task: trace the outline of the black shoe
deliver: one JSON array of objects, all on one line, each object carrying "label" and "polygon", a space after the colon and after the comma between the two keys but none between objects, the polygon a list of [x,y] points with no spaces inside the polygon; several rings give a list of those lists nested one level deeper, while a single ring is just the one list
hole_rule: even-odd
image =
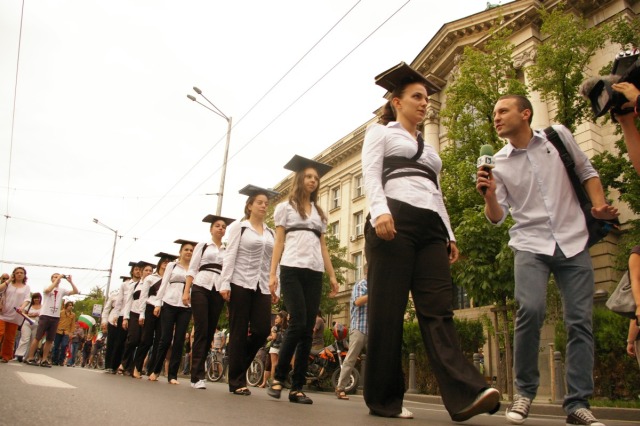
[{"label": "black shoe", "polygon": [[240,395],[247,396],[251,395],[251,391],[248,388],[244,387],[246,388],[239,388],[231,392],[232,394],[236,395]]},{"label": "black shoe", "polygon": [[18,362],[22,363],[23,361],[23,356],[18,356],[16,357]]},{"label": "black shoe", "polygon": [[305,404],[313,404],[313,401],[309,398],[301,391],[291,391],[289,394],[289,398],[290,402],[294,403]]},{"label": "black shoe", "polygon": [[34,359],[30,359],[32,360],[25,360],[25,364],[33,366],[37,366],[39,365],[37,361]]},{"label": "black shoe", "polygon": [[[283,386],[282,383],[274,379],[271,384],[267,389],[267,394],[272,397],[278,399],[280,399]],[[273,388],[276,387],[278,388]]]}]

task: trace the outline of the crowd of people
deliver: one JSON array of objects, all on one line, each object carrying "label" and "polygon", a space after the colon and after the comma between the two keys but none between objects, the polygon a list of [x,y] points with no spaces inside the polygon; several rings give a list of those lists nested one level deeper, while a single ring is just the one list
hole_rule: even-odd
[{"label": "crowd of people", "polygon": [[[164,367],[169,384],[178,385],[178,371],[186,340],[191,388],[206,389],[204,365],[209,350],[221,351],[225,337],[217,325],[226,302],[229,315],[229,393],[249,397],[245,372],[265,341],[270,342],[264,378],[261,385],[272,398],[280,398],[291,367],[290,403],[313,404],[303,390],[309,355],[325,343],[313,340],[324,323],[318,321],[323,272],[329,276],[331,298],[338,292],[338,285],[325,240],[327,216],[318,204],[319,181],[332,167],[297,155],[284,166],[295,173],[288,198],[274,208],[275,230],[266,225],[267,206],[276,193],[250,184],[239,192],[247,196],[243,220],[230,228],[227,245],[221,242],[233,219],[216,215],[206,215],[210,237],[201,242],[178,239],[179,255],[157,253],[158,263],[131,262],[131,277],[104,303],[102,330],[107,333],[106,372],[157,381]],[[338,399],[346,401],[345,383],[362,349],[368,348],[363,397],[371,415],[411,419],[414,415],[403,406],[405,382],[401,364],[401,346],[405,308],[411,292],[423,341],[445,405],[453,421],[463,421],[482,413],[493,414],[499,410],[501,396],[462,354],[453,323],[451,265],[460,258],[439,182],[442,162],[435,148],[425,144],[419,128],[426,115],[428,99],[439,87],[403,63],[377,76],[376,82],[391,93],[378,123],[367,127],[362,152],[364,187],[370,213],[365,224],[366,279],[354,285],[351,301],[350,347],[335,392]],[[594,286],[593,268],[587,246],[588,235],[580,207],[559,154],[543,132],[530,129],[534,109],[526,97],[506,94],[495,103],[493,120],[497,134],[508,142],[495,156],[493,169],[478,168],[476,188],[484,199],[486,219],[499,226],[510,213],[514,220],[509,245],[515,252],[515,296],[519,306],[516,314],[514,361],[516,396],[504,413],[509,424],[523,424],[527,418],[539,384],[537,352],[529,349],[538,346],[545,307],[545,293],[549,274],[553,273],[563,298],[567,333],[567,393],[563,404],[569,425],[603,426],[591,412],[588,400],[593,391],[593,335],[591,321]],[[61,365],[69,338],[73,354],[83,338],[74,332],[74,318],[68,302],[62,309],[63,297],[78,292],[70,276],[55,274],[43,294],[31,293],[24,268],[18,267],[0,286],[5,295],[0,321],[2,363],[12,358],[17,327],[28,318],[16,355],[32,365],[39,339],[47,337],[40,366],[49,367],[48,355],[53,344],[52,363]],[[617,209],[607,204],[597,172],[564,126],[553,126],[575,162],[575,169],[593,205],[592,216],[610,221],[618,216]],[[640,171],[640,137],[631,115],[619,115],[633,165]],[[613,85],[635,105],[637,115],[640,92],[632,84]],[[628,354],[637,356],[639,307],[638,318],[630,323]],[[632,283],[637,287],[640,276],[636,264],[640,249],[631,257]],[[279,312],[272,323],[271,307],[282,296],[287,312]],[[63,278],[71,284],[71,292],[59,286]],[[194,326],[191,335],[187,329],[192,318]]]}]

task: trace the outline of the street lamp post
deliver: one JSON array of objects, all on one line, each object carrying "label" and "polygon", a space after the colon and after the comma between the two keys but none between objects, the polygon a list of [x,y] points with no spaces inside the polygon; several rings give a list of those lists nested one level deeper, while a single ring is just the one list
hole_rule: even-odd
[{"label": "street lamp post", "polygon": [[228,117],[205,96],[200,89],[194,86],[193,89],[196,93],[204,98],[213,108],[213,109],[197,100],[195,96],[188,94],[187,97],[191,100],[201,105],[227,121],[228,124],[227,129],[226,140],[220,184],[218,196],[218,199],[216,211],[216,215],[220,216],[221,212],[224,190],[226,172],[228,155],[232,125],[232,117]]},{"label": "street lamp post", "polygon": [[113,266],[115,254],[118,235],[118,231],[111,228],[98,220],[94,217],[93,222],[115,233],[111,259],[107,286],[105,294],[105,301],[109,298],[109,293],[112,277]]}]

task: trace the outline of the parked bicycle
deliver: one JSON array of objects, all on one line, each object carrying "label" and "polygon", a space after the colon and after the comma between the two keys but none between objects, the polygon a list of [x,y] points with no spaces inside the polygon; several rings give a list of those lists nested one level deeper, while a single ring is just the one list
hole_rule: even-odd
[{"label": "parked bicycle", "polygon": [[208,380],[214,382],[220,381],[222,377],[227,375],[228,363],[228,358],[225,352],[219,352],[212,350],[210,350],[205,361],[205,369],[206,375]]},{"label": "parked bicycle", "polygon": [[256,355],[251,364],[247,370],[246,375],[247,384],[250,386],[258,386],[262,381],[264,376],[266,357],[269,356],[266,346],[259,349]]}]

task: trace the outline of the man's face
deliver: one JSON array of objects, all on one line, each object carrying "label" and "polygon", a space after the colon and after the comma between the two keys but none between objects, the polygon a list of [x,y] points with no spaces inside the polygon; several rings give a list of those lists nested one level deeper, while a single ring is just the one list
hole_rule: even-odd
[{"label": "man's face", "polygon": [[503,138],[510,138],[529,128],[528,119],[530,115],[530,111],[527,109],[520,111],[519,110],[516,99],[502,99],[497,102],[494,108],[494,126],[498,135]]}]

